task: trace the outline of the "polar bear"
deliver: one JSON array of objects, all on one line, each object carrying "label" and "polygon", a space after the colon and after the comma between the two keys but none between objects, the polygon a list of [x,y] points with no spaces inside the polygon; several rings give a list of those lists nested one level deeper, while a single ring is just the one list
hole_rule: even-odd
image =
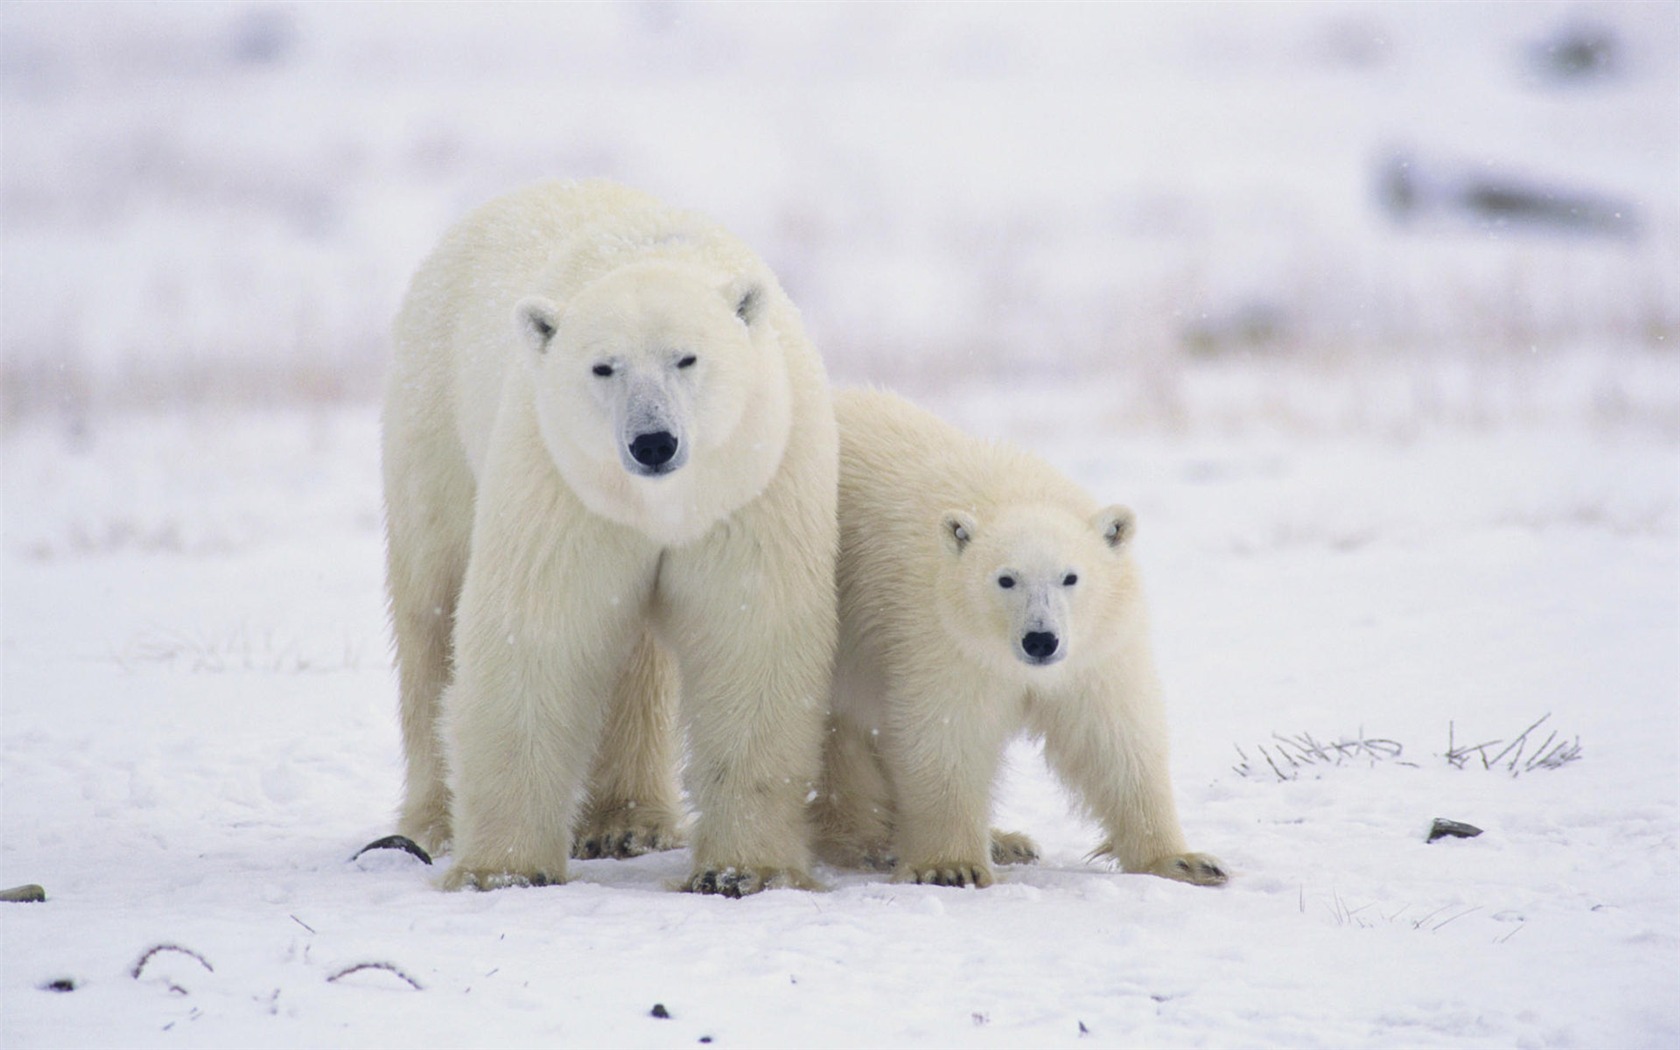
[{"label": "polar bear", "polygon": [[688,787],[697,810],[689,890],[735,895],[809,881],[806,800],[819,773],[822,721],[836,635],[835,591],[837,434],[825,372],[793,305],[761,260],[718,226],[638,192],[601,182],[548,183],[515,192],[475,210],[448,233],[415,275],[397,318],[382,420],[389,592],[396,644],[407,781],[399,829],[428,850],[453,850],[446,888],[562,882],[570,855],[626,855],[676,844],[683,813],[673,775],[678,712],[688,731]]},{"label": "polar bear", "polygon": [[840,637],[822,784],[814,813],[822,859],[844,866],[895,866],[899,880],[984,887],[993,882],[992,863],[1034,859],[1037,850],[1027,837],[987,831],[992,792],[1005,744],[1023,728],[1042,738],[1048,762],[1107,833],[1094,855],[1109,855],[1129,870],[1205,885],[1227,881],[1222,864],[1208,855],[1187,852],[1169,784],[1167,730],[1151,658],[1143,598],[1132,555],[1133,514],[1122,506],[1102,507],[1046,463],[1021,451],[971,438],[893,394],[853,390],[834,398],[841,435]]}]

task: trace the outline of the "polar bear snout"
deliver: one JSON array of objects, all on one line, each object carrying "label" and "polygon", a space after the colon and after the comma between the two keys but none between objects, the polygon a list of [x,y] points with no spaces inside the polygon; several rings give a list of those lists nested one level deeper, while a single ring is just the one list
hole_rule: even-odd
[{"label": "polar bear snout", "polygon": [[1058,636],[1051,631],[1037,630],[1026,632],[1019,640],[1019,651],[1024,662],[1034,665],[1049,665],[1060,661],[1065,655],[1066,650]]},{"label": "polar bear snout", "polygon": [[1053,662],[1060,659],[1062,654],[1060,640],[1055,633],[1048,631],[1030,631],[1022,636],[1020,644],[1021,650],[1031,662],[1041,664]]},{"label": "polar bear snout", "polygon": [[658,430],[635,435],[628,443],[627,450],[632,461],[641,468],[636,472],[651,475],[666,473],[683,465],[678,454],[683,451],[679,439],[667,430]]},{"label": "polar bear snout", "polygon": [[686,423],[690,417],[687,393],[668,376],[642,373],[626,368],[626,380],[617,392],[623,397],[615,413],[621,464],[633,476],[655,478],[670,474],[686,465],[689,458]]}]

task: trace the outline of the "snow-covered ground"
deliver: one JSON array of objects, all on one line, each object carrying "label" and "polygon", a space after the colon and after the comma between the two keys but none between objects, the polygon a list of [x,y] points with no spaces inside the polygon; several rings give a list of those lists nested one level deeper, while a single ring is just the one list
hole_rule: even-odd
[{"label": "snow-covered ground", "polygon": [[[1082,857],[1098,840],[1024,743],[998,807],[1000,822],[1038,835],[1046,857],[982,892],[895,885],[877,876],[824,871],[832,890],[727,901],[670,893],[687,855],[579,863],[566,888],[444,895],[406,855],[350,863],[355,848],[389,829],[401,771],[382,604],[375,412],[370,408],[120,417],[78,429],[45,420],[16,428],[6,440],[2,883],[41,882],[49,903],[1,905],[0,1035],[7,1045],[637,1045],[1076,1044],[1183,1045],[1671,1045],[1680,1032],[1677,730],[1680,447],[1672,419],[1598,424],[1581,408],[1495,426],[1443,423],[1407,437],[1309,434],[1260,422],[1231,435],[1129,432],[1105,423],[1089,390],[960,393],[934,403],[949,417],[1032,444],[1105,496],[1134,502],[1175,734],[1176,786],[1191,843],[1226,859],[1236,878],[1218,891],[1117,874]],[[1582,753],[1562,768],[1508,772],[1446,763],[1449,724],[1459,745],[1511,738],[1544,714]],[[1271,734],[1397,740],[1399,758],[1292,771]],[[1425,844],[1433,817],[1471,821],[1483,836]],[[422,990],[381,969],[329,977],[364,961],[395,965]],[[137,980],[129,970],[158,943],[195,951],[154,955]],[[1261,745],[1293,776],[1283,782],[1262,761]],[[1677,390],[1672,361],[1650,379]]]},{"label": "snow-covered ground", "polygon": [[[0,15],[0,887],[42,883],[46,904],[0,903],[0,1045],[1054,1045],[1671,1046],[1680,1041],[1680,321],[1680,13],[1664,4],[1067,5],[10,5]],[[669,892],[687,854],[578,863],[567,887],[445,895],[403,854],[347,858],[390,827],[402,775],[383,601],[375,382],[401,284],[446,221],[532,176],[610,174],[714,214],[763,251],[799,301],[837,377],[896,385],[964,427],[1030,445],[1107,499],[1134,506],[1174,736],[1175,783],[1188,837],[1236,872],[1218,891],[1119,874],[1083,858],[1097,838],[1024,742],[998,801],[998,823],[1034,833],[1046,856],[983,892],[926,888],[825,869],[830,891],[718,900]],[[1637,228],[1569,231],[1453,211],[1451,190],[1488,177],[1624,205]],[[1546,71],[1561,30],[1595,24],[1616,34],[1604,74],[1566,80]],[[1275,735],[1398,742],[1400,754],[1295,767]],[[1394,159],[1413,163],[1431,207],[1396,225],[1374,201]],[[1448,747],[1510,741],[1547,714],[1512,768],[1448,763]],[[1581,752],[1560,768],[1528,765],[1553,729]],[[1436,816],[1481,826],[1480,838],[1424,842]]]}]

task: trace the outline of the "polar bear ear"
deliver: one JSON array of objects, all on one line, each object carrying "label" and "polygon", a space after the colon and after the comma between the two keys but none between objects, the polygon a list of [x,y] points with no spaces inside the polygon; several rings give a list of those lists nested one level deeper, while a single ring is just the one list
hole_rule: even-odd
[{"label": "polar bear ear", "polygon": [[742,276],[725,285],[723,291],[727,301],[731,303],[737,317],[749,327],[756,323],[762,313],[766,297],[762,283],[754,277]]},{"label": "polar bear ear", "polygon": [[953,509],[945,511],[941,517],[941,534],[949,550],[959,555],[974,538],[976,531],[974,519],[965,512]]},{"label": "polar bear ear", "polygon": [[545,352],[557,329],[558,306],[552,301],[542,297],[532,296],[521,299],[515,306],[515,320],[530,350],[539,355]]},{"label": "polar bear ear", "polygon": [[1092,520],[1094,526],[1107,544],[1117,550],[1123,548],[1135,534],[1136,525],[1134,513],[1127,507],[1120,505],[1112,505],[1100,511]]}]

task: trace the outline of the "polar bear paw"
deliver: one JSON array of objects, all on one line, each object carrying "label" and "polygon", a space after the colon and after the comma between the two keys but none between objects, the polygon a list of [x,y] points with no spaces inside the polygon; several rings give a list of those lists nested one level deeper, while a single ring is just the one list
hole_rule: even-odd
[{"label": "polar bear paw", "polygon": [[602,858],[625,859],[681,847],[684,843],[675,815],[660,807],[627,804],[587,815],[574,840],[570,856],[577,859],[597,859]]},{"label": "polar bear paw", "polygon": [[994,865],[1033,864],[1039,860],[1040,852],[1036,842],[1026,834],[1018,832],[1006,832],[993,828],[991,832],[991,860]]},{"label": "polar bear paw", "polygon": [[994,878],[989,866],[982,862],[957,861],[901,865],[895,877],[897,881],[940,886],[985,888],[994,884]]},{"label": "polar bear paw", "polygon": [[563,876],[557,876],[544,871],[518,872],[503,870],[473,868],[457,864],[446,873],[442,881],[442,887],[448,891],[469,890],[485,891],[513,887],[543,887],[563,884],[566,880]]},{"label": "polar bear paw", "polygon": [[1224,865],[1216,858],[1210,855],[1198,853],[1183,853],[1162,858],[1154,862],[1146,869],[1147,873],[1166,878],[1202,886],[1216,886],[1225,884],[1229,877]]},{"label": "polar bear paw", "polygon": [[768,889],[791,888],[811,890],[821,888],[808,874],[793,869],[772,867],[730,867],[710,868],[695,873],[679,887],[685,892],[739,898],[751,895]]}]

